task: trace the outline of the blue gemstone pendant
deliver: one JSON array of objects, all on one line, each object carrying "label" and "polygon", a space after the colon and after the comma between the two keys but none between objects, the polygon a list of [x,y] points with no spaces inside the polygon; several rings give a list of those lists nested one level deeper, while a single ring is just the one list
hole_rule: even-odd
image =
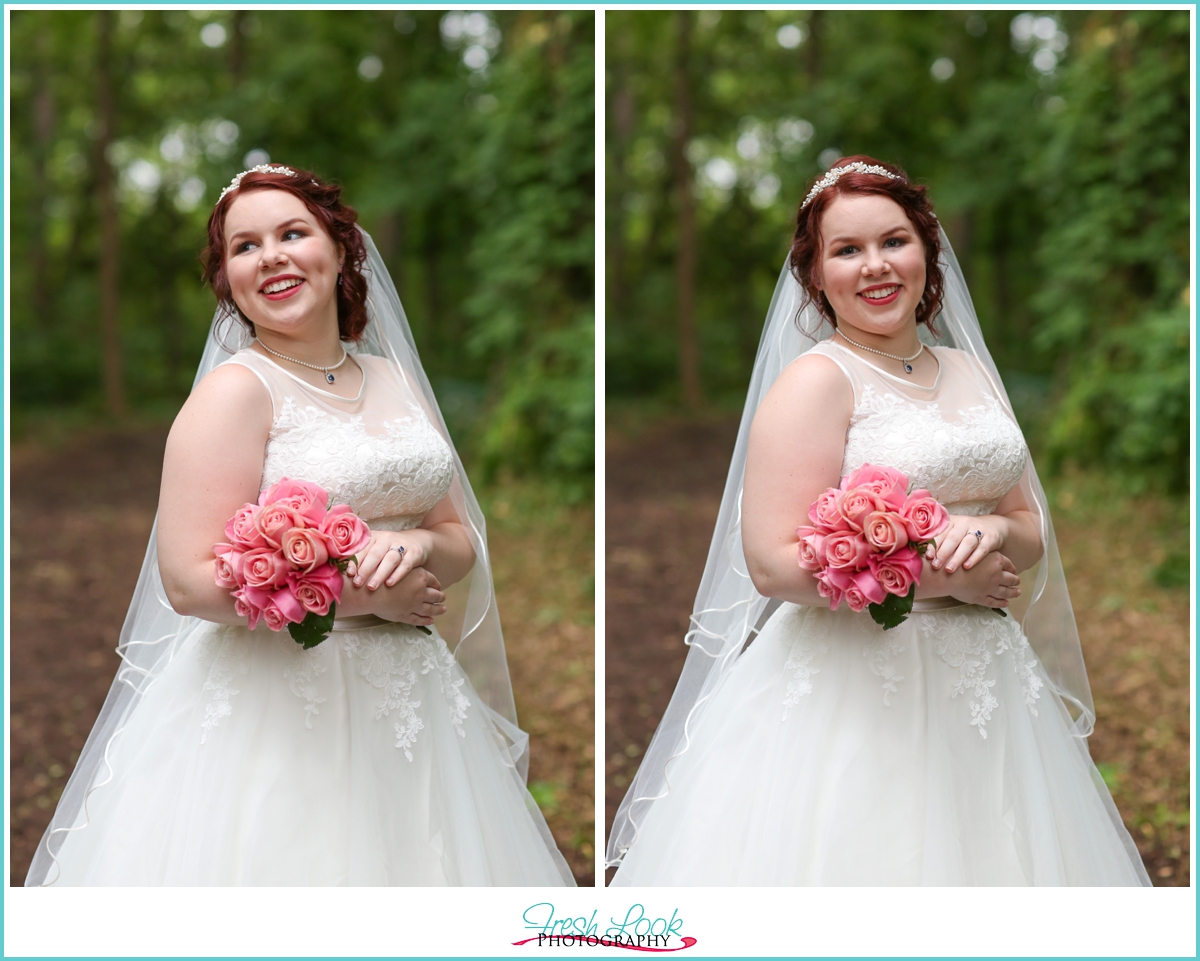
[{"label": "blue gemstone pendant", "polygon": [[335,378],[333,374],[327,371],[326,370],[325,376],[328,383],[332,384],[335,382]]},{"label": "blue gemstone pendant", "polygon": [[910,374],[913,372],[913,368],[911,364],[905,362],[904,366],[906,373]]}]

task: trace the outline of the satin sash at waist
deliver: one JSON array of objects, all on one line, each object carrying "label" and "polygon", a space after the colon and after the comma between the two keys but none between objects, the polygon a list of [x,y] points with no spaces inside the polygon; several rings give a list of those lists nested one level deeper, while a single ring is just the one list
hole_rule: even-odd
[{"label": "satin sash at waist", "polygon": [[372,614],[365,614],[356,616],[335,619],[331,630],[342,632],[363,630],[380,626],[388,626],[393,623]]},{"label": "satin sash at waist", "polygon": [[930,613],[969,605],[951,596],[915,600],[913,604],[912,613]]}]

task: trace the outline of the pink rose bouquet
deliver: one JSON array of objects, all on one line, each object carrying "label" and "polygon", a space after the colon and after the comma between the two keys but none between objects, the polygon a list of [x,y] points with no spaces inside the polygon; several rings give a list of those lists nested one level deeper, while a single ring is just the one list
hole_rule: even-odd
[{"label": "pink rose bouquet", "polygon": [[257,504],[245,504],[225,525],[229,542],[214,545],[216,560],[214,575],[217,585],[231,590],[237,614],[246,618],[252,631],[262,619],[273,632],[287,627],[292,637],[306,649],[316,646],[328,636],[343,589],[343,576],[350,561],[367,546],[370,538],[369,527],[346,505],[329,506],[329,493],[316,484],[284,478],[261,494]]},{"label": "pink rose bouquet", "polygon": [[798,527],[800,568],[814,572],[820,595],[830,600],[830,608],[836,611],[843,599],[854,612],[868,608],[873,619],[887,630],[903,622],[911,611],[922,568],[922,555],[949,523],[947,511],[927,490],[908,491],[908,478],[897,470],[866,464],[845,478],[838,489],[830,488],[820,495],[808,511],[812,526]]}]

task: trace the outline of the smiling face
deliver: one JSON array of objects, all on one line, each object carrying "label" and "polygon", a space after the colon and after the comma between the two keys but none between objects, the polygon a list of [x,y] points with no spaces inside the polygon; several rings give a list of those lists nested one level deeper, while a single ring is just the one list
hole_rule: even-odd
[{"label": "smiling face", "polygon": [[832,202],[821,220],[821,249],[815,278],[834,308],[840,327],[851,337],[857,332],[869,339],[915,336],[916,311],[926,287],[926,253],[923,244],[902,207],[888,197],[872,194],[841,194]]},{"label": "smiling face", "polygon": [[259,189],[238,196],[229,207],[224,224],[225,269],[233,299],[245,315],[257,326],[285,336],[311,340],[327,334],[330,325],[337,330],[337,278],[343,254],[304,203],[290,192],[274,189]]}]

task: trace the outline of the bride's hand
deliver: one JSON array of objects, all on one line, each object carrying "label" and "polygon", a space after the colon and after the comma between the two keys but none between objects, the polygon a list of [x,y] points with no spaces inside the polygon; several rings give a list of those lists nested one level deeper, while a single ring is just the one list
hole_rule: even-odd
[{"label": "bride's hand", "polygon": [[1011,560],[999,551],[991,551],[969,568],[964,567],[952,574],[947,568],[927,570],[920,587],[933,592],[932,596],[939,593],[953,597],[965,603],[996,608],[1006,608],[1011,600],[1020,596],[1020,579]]},{"label": "bride's hand", "polygon": [[[422,566],[410,570],[396,585],[373,591],[348,583],[343,595],[349,609],[373,613],[385,620],[425,626],[433,624],[434,618],[446,612],[445,595],[437,578]],[[354,597],[346,597],[346,593],[353,593]]]},{"label": "bride's hand", "polygon": [[[978,517],[951,515],[949,526],[935,538],[937,551],[927,554],[935,571],[943,568],[946,574],[952,574],[959,570],[970,570],[992,552],[1002,550],[1005,544],[1007,531],[1004,518],[993,515]],[[975,531],[981,532],[982,536],[976,538]]]},{"label": "bride's hand", "polygon": [[401,532],[373,531],[369,543],[358,564],[351,562],[347,571],[356,587],[366,586],[369,591],[376,591],[380,586],[394,587],[414,569],[423,567],[429,559],[430,549],[428,532],[420,529]]}]

